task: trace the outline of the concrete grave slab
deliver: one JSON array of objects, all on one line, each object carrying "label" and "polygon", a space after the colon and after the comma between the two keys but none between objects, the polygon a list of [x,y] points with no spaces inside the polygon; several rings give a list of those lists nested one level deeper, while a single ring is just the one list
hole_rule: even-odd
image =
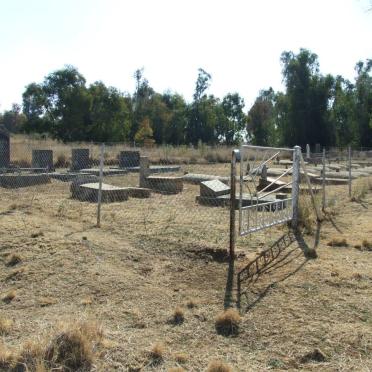
[{"label": "concrete grave slab", "polygon": [[39,173],[37,174],[4,174],[0,175],[0,187],[7,188],[17,188],[28,187],[37,185],[46,184],[51,182],[49,173]]},{"label": "concrete grave slab", "polygon": [[211,197],[215,197],[228,194],[230,193],[230,187],[229,187],[221,181],[219,180],[211,180],[207,181],[204,181],[200,183],[200,196]]},{"label": "concrete grave slab", "polygon": [[[101,201],[104,203],[119,202],[128,200],[129,194],[129,190],[126,188],[119,187],[103,183],[102,182],[102,186]],[[82,184],[77,187],[72,195],[72,197],[81,201],[98,202],[99,184],[97,181],[96,183],[92,183]]]},{"label": "concrete grave slab", "polygon": [[182,192],[183,188],[183,178],[178,176],[172,177],[154,176],[150,176],[146,178],[146,183],[147,187],[155,191],[166,194],[176,194]]}]

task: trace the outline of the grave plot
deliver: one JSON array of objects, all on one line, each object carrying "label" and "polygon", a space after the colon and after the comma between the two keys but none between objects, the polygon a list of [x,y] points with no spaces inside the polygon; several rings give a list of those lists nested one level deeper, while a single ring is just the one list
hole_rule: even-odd
[{"label": "grave plot", "polygon": [[20,173],[18,174],[0,174],[0,187],[7,188],[20,188],[50,183],[50,175],[47,173],[38,173],[34,174],[26,173]]}]

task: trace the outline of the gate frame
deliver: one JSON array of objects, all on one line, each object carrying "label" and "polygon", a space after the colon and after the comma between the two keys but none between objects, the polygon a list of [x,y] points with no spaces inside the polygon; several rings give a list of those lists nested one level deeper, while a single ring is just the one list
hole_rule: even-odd
[{"label": "gate frame", "polygon": [[[239,212],[239,224],[241,220],[241,204],[243,175],[242,171],[243,155],[242,148],[247,147],[254,149],[281,151],[293,151],[292,189],[292,210],[291,227],[295,230],[298,226],[298,208],[299,204],[300,182],[301,146],[295,146],[291,148],[268,147],[249,145],[242,145],[239,150],[237,149],[232,151],[230,184],[230,258],[234,259],[235,251],[236,229],[236,213],[235,209],[236,203],[236,164],[237,158],[239,155],[240,167],[240,179]],[[272,226],[267,226],[262,229],[270,228]]]}]

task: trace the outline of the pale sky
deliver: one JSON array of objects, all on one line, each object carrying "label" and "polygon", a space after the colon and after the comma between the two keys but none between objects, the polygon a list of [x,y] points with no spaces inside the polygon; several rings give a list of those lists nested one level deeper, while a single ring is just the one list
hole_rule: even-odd
[{"label": "pale sky", "polygon": [[340,74],[351,80],[355,77],[354,67],[357,61],[372,58],[372,11],[367,10],[372,7],[372,0],[157,0],[0,0],[0,111],[10,108],[13,102],[21,103],[25,86],[32,82],[41,82],[46,75],[69,64],[77,67],[89,83],[100,80],[123,91],[132,93],[135,85],[133,76],[135,69],[144,67],[144,74],[153,88],[161,93],[167,90],[180,93],[187,101],[191,101],[199,66],[212,75],[212,82],[209,92],[221,98],[229,92],[237,92],[245,99],[247,111],[260,91],[271,86],[276,90],[283,90],[280,60],[280,54],[285,50],[298,52],[301,47],[309,49],[318,55],[321,73]]}]

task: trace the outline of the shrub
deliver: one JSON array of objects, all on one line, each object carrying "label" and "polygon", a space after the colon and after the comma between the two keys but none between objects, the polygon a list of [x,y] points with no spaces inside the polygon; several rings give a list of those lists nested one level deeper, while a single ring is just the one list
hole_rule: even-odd
[{"label": "shrub", "polygon": [[184,322],[184,312],[182,308],[178,306],[174,311],[172,320],[174,324],[180,324]]},{"label": "shrub", "polygon": [[155,343],[149,353],[149,355],[154,362],[160,362],[164,359],[165,349],[163,344],[161,343]]},{"label": "shrub", "polygon": [[239,326],[241,321],[241,317],[238,312],[234,309],[230,308],[217,316],[215,322],[215,326],[218,333],[226,336],[238,334],[239,330]]}]

